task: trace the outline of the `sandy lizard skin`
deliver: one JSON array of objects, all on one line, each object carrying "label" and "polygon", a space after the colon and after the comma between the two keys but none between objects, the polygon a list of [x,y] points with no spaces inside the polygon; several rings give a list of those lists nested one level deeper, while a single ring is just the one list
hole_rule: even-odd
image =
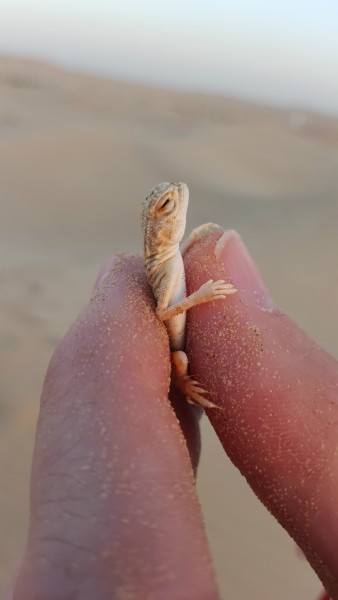
[{"label": "sandy lizard skin", "polygon": [[[189,403],[209,408],[216,407],[213,403],[204,397],[207,392],[194,380],[188,374],[188,359],[184,351],[185,339],[186,311],[190,308],[199,304],[221,299],[237,291],[232,285],[221,280],[215,281],[209,280],[188,297],[186,293],[185,271],[181,252],[179,246],[185,232],[189,193],[187,185],[183,183],[169,183],[165,182],[154,188],[144,201],[142,215],[142,226],[144,237],[144,255],[146,275],[151,286],[157,304],[156,314],[159,319],[165,322],[169,337],[171,351],[172,377],[179,388],[184,394]],[[198,238],[208,225],[194,230],[188,241],[186,248]]]}]

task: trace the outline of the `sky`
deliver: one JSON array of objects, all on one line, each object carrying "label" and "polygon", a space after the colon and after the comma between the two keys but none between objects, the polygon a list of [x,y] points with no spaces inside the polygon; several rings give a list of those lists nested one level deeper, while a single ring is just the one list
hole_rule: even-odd
[{"label": "sky", "polygon": [[192,91],[218,93],[280,106],[303,108],[338,115],[338,0],[174,0],[0,0],[0,53],[8,53],[48,60],[63,66],[99,73],[121,79]]}]

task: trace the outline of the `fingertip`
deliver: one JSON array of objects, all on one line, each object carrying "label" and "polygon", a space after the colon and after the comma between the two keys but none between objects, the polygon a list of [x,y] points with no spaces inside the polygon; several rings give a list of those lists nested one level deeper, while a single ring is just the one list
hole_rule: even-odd
[{"label": "fingertip", "polygon": [[92,289],[92,293],[94,293],[103,282],[108,275],[110,271],[114,268],[114,265],[116,265],[118,260],[118,256],[116,255],[107,259],[101,266],[97,275]]},{"label": "fingertip", "polygon": [[271,310],[275,308],[275,304],[267,287],[258,269],[243,241],[237,231],[233,230],[227,230],[220,236],[215,245],[215,253],[216,259],[221,263],[235,288],[240,291],[245,298],[256,305],[267,310]]}]

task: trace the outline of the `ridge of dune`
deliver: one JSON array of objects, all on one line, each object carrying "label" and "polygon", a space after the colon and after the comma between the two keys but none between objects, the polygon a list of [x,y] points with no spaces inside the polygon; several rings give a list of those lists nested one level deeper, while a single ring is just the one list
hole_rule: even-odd
[{"label": "ridge of dune", "polygon": [[[283,111],[226,98],[170,91],[123,83],[96,76],[68,71],[41,62],[0,56],[0,168],[2,172],[2,196],[3,210],[0,231],[6,237],[15,212],[19,211],[22,217],[15,225],[20,236],[34,235],[35,239],[44,239],[42,228],[52,240],[56,221],[64,220],[63,239],[72,231],[77,239],[81,237],[68,207],[74,203],[81,205],[83,219],[82,230],[86,235],[94,220],[103,237],[109,236],[109,222],[117,217],[121,224],[135,223],[132,207],[149,188],[160,179],[185,179],[200,189],[208,188],[212,195],[222,196],[230,202],[257,199],[271,201],[290,198],[314,197],[322,191],[324,181],[329,195],[337,186],[338,120],[306,113]],[[26,219],[33,207],[37,210],[34,224]],[[97,210],[91,215],[90,206],[94,196]]]}]

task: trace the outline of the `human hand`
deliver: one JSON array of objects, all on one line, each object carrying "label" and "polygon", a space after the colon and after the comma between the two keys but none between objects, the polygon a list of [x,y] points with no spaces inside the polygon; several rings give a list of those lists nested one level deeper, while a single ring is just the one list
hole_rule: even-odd
[{"label": "human hand", "polygon": [[[110,273],[99,286],[92,301],[58,347],[49,367],[43,392],[32,475],[32,513],[28,547],[15,583],[14,600],[40,600],[63,599],[75,594],[82,598],[137,598],[218,599],[182,429],[194,464],[198,457],[197,410],[178,401],[182,431],[167,400],[170,363],[166,331],[155,317],[154,306],[144,279],[142,261],[131,257],[117,260]],[[224,410],[208,410],[208,415],[227,452],[265,504],[296,540],[334,598],[338,598],[337,515],[337,449],[335,430],[337,420],[338,364],[274,307],[237,238],[227,233],[218,244],[218,263],[214,253],[217,232],[193,245],[185,259],[189,290],[197,289],[202,281],[229,277],[239,292],[223,302],[202,305],[189,311],[187,348],[193,375],[210,391],[212,400]]]}]

